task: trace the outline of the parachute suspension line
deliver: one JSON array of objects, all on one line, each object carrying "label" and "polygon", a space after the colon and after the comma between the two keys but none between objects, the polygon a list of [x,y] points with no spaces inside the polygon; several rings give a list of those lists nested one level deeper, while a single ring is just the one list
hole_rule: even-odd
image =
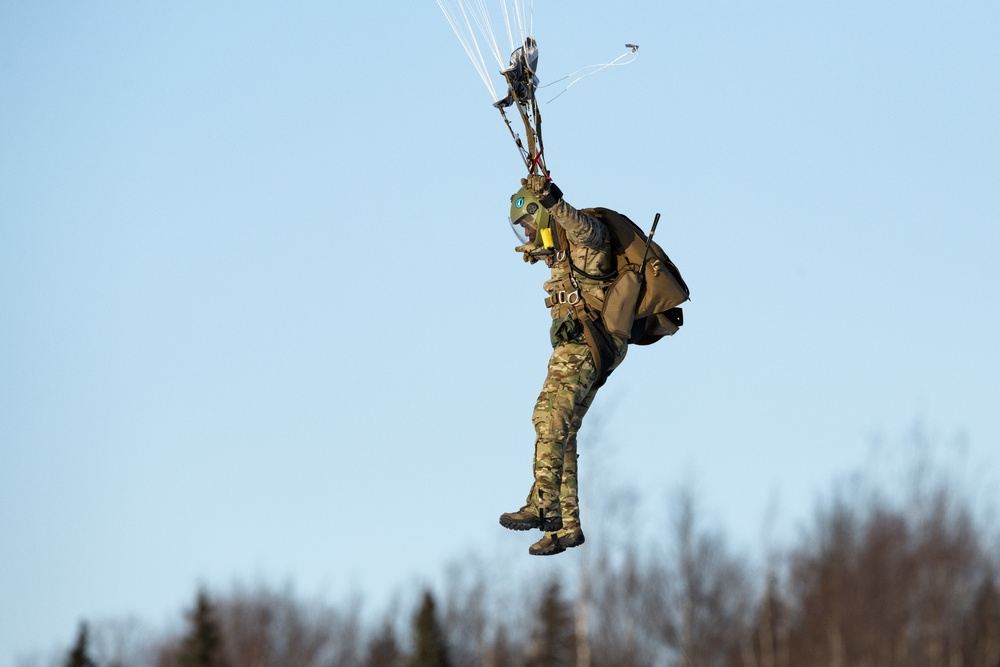
[{"label": "parachute suspension line", "polygon": [[[513,45],[516,44],[512,30],[510,14],[506,2],[503,2],[502,5],[504,22],[509,42],[513,51]],[[503,66],[502,62],[500,66]]]},{"label": "parachute suspension line", "polygon": [[[524,43],[524,38],[531,34],[526,28],[526,22],[523,0],[512,0],[510,10],[506,0],[501,0],[501,4],[506,28],[511,50]],[[531,7],[531,15],[527,18],[530,19],[533,15],[533,1]],[[510,14],[513,13],[513,21]],[[514,29],[516,26],[516,34]]]},{"label": "parachute suspension line", "polygon": [[532,34],[531,29],[531,22],[533,18],[533,5],[528,5],[532,13],[526,14],[523,1],[514,3],[518,18],[519,36],[518,44],[523,44],[525,38]]},{"label": "parachute suspension line", "polygon": [[503,56],[498,43],[491,16],[491,13],[487,7],[484,0],[468,0],[470,7],[470,12],[474,7],[476,11],[473,14],[477,26],[481,33],[488,39],[491,46],[491,52],[495,61],[499,66],[503,67]]},{"label": "parachute suspension line", "polygon": [[[495,103],[498,99],[488,71],[477,39],[464,5],[459,4],[459,10],[463,18],[460,22],[453,8],[446,4],[446,0],[437,0],[438,5],[444,14],[457,38],[469,57]],[[478,16],[472,15],[482,33],[487,36],[492,36],[492,32],[484,32]],[[495,42],[491,45],[494,57],[500,62],[499,49]],[[459,27],[464,24],[468,32],[463,32]]]},{"label": "parachute suspension line", "polygon": [[[575,71],[570,74],[555,80],[539,88],[545,88],[572,77],[586,70],[592,70],[576,78],[555,96],[545,103],[550,103],[566,92],[575,84],[582,79],[597,73],[607,68],[615,66],[622,66],[630,64],[638,59],[638,45],[632,44],[625,44],[629,50],[619,56],[609,63],[586,66]],[[628,56],[634,56],[625,62],[618,62]]]},{"label": "parachute suspension line", "polygon": [[494,102],[500,100],[491,80],[492,68],[487,66],[486,50],[502,71],[507,65],[507,55],[517,47],[523,45],[531,25],[533,12],[533,0],[529,12],[525,12],[524,0],[499,0],[502,17],[510,44],[509,50],[503,52],[498,42],[499,33],[494,29],[494,11],[488,5],[494,4],[486,0],[436,0],[439,7],[478,73]]}]

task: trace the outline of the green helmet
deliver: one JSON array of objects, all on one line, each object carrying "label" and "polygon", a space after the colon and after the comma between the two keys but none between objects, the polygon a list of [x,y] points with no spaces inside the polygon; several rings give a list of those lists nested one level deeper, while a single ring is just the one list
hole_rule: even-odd
[{"label": "green helmet", "polygon": [[553,248],[552,234],[549,225],[550,218],[547,210],[539,201],[531,191],[523,187],[511,197],[510,220],[513,230],[523,244],[532,243],[538,247]]}]

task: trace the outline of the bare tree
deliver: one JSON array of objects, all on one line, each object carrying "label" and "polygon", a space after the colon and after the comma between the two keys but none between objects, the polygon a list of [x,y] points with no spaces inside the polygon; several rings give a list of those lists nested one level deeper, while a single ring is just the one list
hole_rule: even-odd
[{"label": "bare tree", "polygon": [[155,664],[154,650],[155,634],[138,618],[133,616],[125,618],[100,621],[93,624],[93,651],[96,662],[103,667],[145,667]]},{"label": "bare tree", "polygon": [[739,664],[743,667],[790,667],[788,651],[788,610],[779,585],[779,573],[772,567],[765,576],[765,585],[755,610],[752,625],[745,630],[742,642]]},{"label": "bare tree", "polygon": [[519,667],[522,663],[515,654],[516,653],[508,638],[506,626],[502,622],[497,625],[493,639],[481,664],[485,667]]},{"label": "bare tree", "polygon": [[400,667],[404,661],[404,655],[397,639],[395,628],[387,619],[372,637],[367,646],[365,658],[361,665],[363,667]]},{"label": "bare tree", "polygon": [[[490,620],[491,611],[490,607],[492,595],[488,585],[489,574],[478,559],[468,557],[450,565],[446,571],[442,624],[447,629],[449,654],[455,665],[482,665],[491,649]],[[494,625],[501,620],[494,618]]]},{"label": "bare tree", "polygon": [[659,620],[660,638],[675,656],[673,663],[681,667],[725,667],[743,652],[745,630],[750,624],[752,594],[745,562],[729,552],[722,537],[701,528],[697,520],[693,496],[690,490],[686,489],[679,494],[674,524],[674,546],[668,553],[672,554],[663,564],[666,584],[663,589],[662,616]]},{"label": "bare tree", "polygon": [[990,561],[982,545],[982,535],[967,507],[946,486],[912,496],[905,508],[894,508],[886,498],[841,495],[817,515],[816,528],[792,554],[790,597],[797,613],[791,632],[792,665],[877,665],[889,667],[964,667],[976,652],[966,644],[971,641],[980,647],[979,653],[987,661],[993,654],[989,620],[983,626],[981,617],[991,614]]},{"label": "bare tree", "polygon": [[704,530],[698,523],[690,490],[679,493],[672,531],[666,534],[666,546],[655,550],[641,548],[634,536],[616,556],[606,551],[599,553],[592,568],[592,666],[597,667],[611,666],[640,667],[665,664],[692,667],[727,667],[744,646],[745,628],[749,625],[751,592],[744,562],[729,553],[721,537]]},{"label": "bare tree", "polygon": [[645,562],[634,547],[615,560],[605,548],[594,560],[589,579],[590,588],[587,592],[591,599],[588,607],[591,635],[589,643],[589,659],[593,667],[640,667],[653,664],[659,649],[655,626],[657,619],[663,616],[663,593],[670,579],[661,570]]},{"label": "bare tree", "polygon": [[[819,506],[800,537],[790,545],[769,552],[764,569],[751,568],[749,560],[731,552],[721,534],[704,528],[690,489],[678,493],[668,529],[652,535],[638,531],[633,521],[637,496],[626,492],[605,494],[607,529],[588,533],[587,545],[553,564],[579,563],[574,577],[539,580],[511,574],[514,566],[491,567],[472,557],[446,569],[442,597],[427,589],[415,604],[411,633],[396,608],[371,627],[362,621],[359,597],[337,606],[298,599],[289,589],[237,588],[224,596],[200,591],[182,631],[157,635],[134,621],[97,623],[81,633],[71,654],[74,666],[123,667],[466,667],[662,667],[1000,667],[1000,542],[973,510],[961,485],[918,466],[911,489],[898,498],[863,477],[838,489]],[[18,667],[65,667],[68,646],[48,658],[21,658]]]},{"label": "bare tree", "polygon": [[964,651],[964,665],[971,667],[1000,667],[1000,590],[995,569],[991,566],[985,573],[975,597],[975,601],[965,622]]},{"label": "bare tree", "polygon": [[282,667],[288,665],[297,665],[303,667],[351,667],[359,663],[361,626],[358,600],[352,600],[339,610],[318,602],[305,602],[298,600],[290,590],[279,591],[260,586],[255,590],[237,589],[218,604],[226,639],[226,655],[230,664],[242,667]]}]

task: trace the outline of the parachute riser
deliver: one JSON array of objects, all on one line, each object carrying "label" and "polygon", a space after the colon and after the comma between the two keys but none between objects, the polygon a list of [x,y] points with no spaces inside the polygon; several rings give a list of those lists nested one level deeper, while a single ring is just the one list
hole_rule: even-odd
[{"label": "parachute riser", "polygon": [[[544,162],[544,149],[541,132],[541,115],[535,95],[537,80],[535,73],[538,56],[537,42],[532,37],[527,37],[522,46],[515,49],[510,58],[510,67],[501,72],[508,85],[508,95],[494,104],[500,111],[513,137],[529,173],[535,173],[540,170],[547,178],[549,174]],[[528,145],[526,150],[512,127],[503,109],[508,106],[516,106],[524,126]]]},{"label": "parachute riser", "polygon": [[[515,140],[524,159],[529,173],[535,173],[540,169],[543,174],[549,176],[544,163],[544,150],[541,133],[541,117],[537,102],[534,98],[534,90],[532,85],[528,90],[528,100],[517,99],[514,104],[518,111],[525,129],[527,141],[527,153],[525,157],[524,148],[515,135]],[[505,122],[507,120],[504,113]]]},{"label": "parachute riser", "polygon": [[530,110],[524,107],[528,105],[517,104],[518,109],[525,127],[528,143],[529,160],[526,165],[530,173],[536,173],[539,169],[547,177],[548,173],[544,163],[544,149],[541,136],[540,127],[541,118],[536,104],[532,103]]},{"label": "parachute riser", "polygon": [[530,170],[532,159],[529,153],[524,147],[520,137],[518,136],[510,122],[503,108],[502,107],[498,107],[502,117],[518,149],[522,159],[525,163],[526,167]]}]

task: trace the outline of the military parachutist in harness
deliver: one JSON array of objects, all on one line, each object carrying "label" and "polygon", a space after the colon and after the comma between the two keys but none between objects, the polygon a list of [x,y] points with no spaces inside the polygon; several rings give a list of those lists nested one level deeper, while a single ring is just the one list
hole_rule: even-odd
[{"label": "military parachutist in harness", "polygon": [[[580,523],[577,478],[577,435],[584,417],[606,377],[626,356],[627,338],[608,334],[597,320],[588,320],[584,298],[602,301],[606,282],[600,277],[610,275],[615,266],[609,231],[601,221],[574,208],[563,200],[559,189],[540,175],[531,175],[523,181],[524,187],[512,197],[512,223],[522,231],[524,243],[517,248],[529,262],[544,261],[551,269],[551,276],[544,286],[549,296],[545,301],[552,314],[550,337],[553,347],[546,378],[532,415],[536,436],[533,470],[534,481],[525,504],[519,511],[501,514],[500,524],[513,530],[541,529],[546,534],[528,549],[532,555],[551,555],[582,544],[585,538]],[[591,343],[597,345],[597,356],[591,348]]]},{"label": "military parachutist in harness", "polygon": [[598,390],[624,358],[629,343],[648,344],[677,331],[682,321],[678,304],[688,299],[687,288],[670,259],[626,217],[606,208],[578,210],[564,200],[560,189],[543,175],[533,174],[522,180],[522,187],[511,199],[511,222],[522,243],[517,249],[529,263],[543,261],[552,271],[544,286],[551,315],[550,341],[553,347],[546,376],[532,415],[536,436],[533,469],[534,481],[524,506],[517,511],[501,514],[500,523],[511,530],[541,529],[546,534],[528,549],[531,555],[553,555],[584,543],[579,511],[577,461],[577,434]]},{"label": "military parachutist in harness", "polygon": [[[688,289],[672,261],[652,239],[656,221],[648,237],[628,217],[606,208],[578,209],[568,203],[550,177],[545,161],[539,105],[536,99],[538,44],[532,36],[525,37],[504,66],[498,51],[493,51],[507,85],[507,96],[500,98],[489,82],[474,38],[461,34],[462,27],[491,25],[480,13],[486,9],[478,3],[464,3],[460,12],[452,10],[450,0],[437,0],[486,83],[529,173],[511,199],[510,221],[522,244],[516,248],[531,265],[542,261],[552,272],[544,285],[551,317],[550,340],[553,348],[542,389],[531,414],[535,432],[533,482],[524,505],[518,510],[500,515],[500,524],[512,530],[540,529],[545,535],[528,549],[532,555],[553,555],[584,543],[578,498],[577,437],[582,421],[601,386],[624,359],[629,344],[646,345],[676,332],[683,321],[679,305],[688,299]],[[519,138],[506,114],[513,107],[525,127],[526,145]],[[616,64],[624,55],[608,64],[590,67],[592,73]],[[635,54],[639,46],[628,44],[629,53]],[[525,19],[523,5],[514,15]]]}]

